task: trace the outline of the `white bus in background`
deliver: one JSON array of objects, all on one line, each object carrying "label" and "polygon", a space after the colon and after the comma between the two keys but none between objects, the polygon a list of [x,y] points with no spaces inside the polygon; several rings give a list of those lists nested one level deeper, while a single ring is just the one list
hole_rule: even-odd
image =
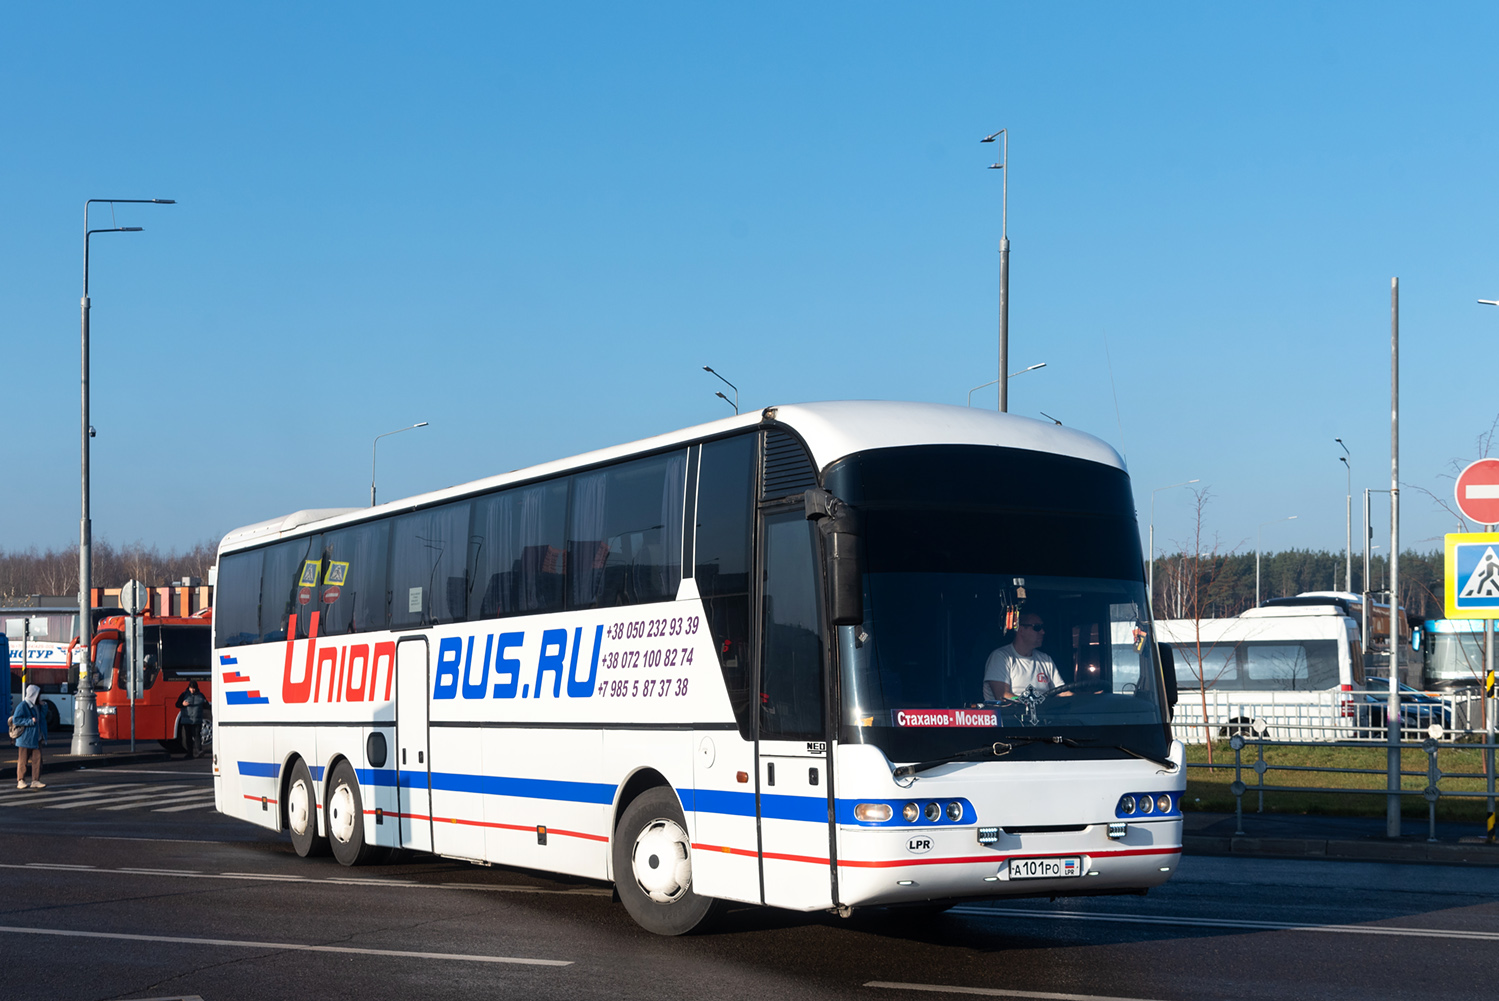
[{"label": "white bus in background", "polygon": [[[636,921],[663,935],[693,930],[724,900],[809,911],[907,905],[937,910],[961,899],[1140,892],[1169,878],[1181,851],[1182,746],[1171,737],[1167,691],[1148,619],[1133,498],[1121,460],[1104,442],[1055,425],[957,407],[888,403],[818,403],[774,408],[366,509],[305,511],[231,532],[219,547],[214,633],[215,792],[219,811],[289,834],[302,856],[329,847],[343,864],[366,863],[395,847],[611,881]],[[985,703],[985,661],[1010,639],[1022,611],[1044,618],[1044,644],[1067,688]]]},{"label": "white bus in background", "polygon": [[[1157,620],[1157,639],[1173,647],[1179,699],[1174,723],[1180,736],[1195,743],[1249,731],[1256,719],[1267,723],[1276,739],[1346,739],[1361,735],[1360,705],[1365,679],[1358,624],[1338,603],[1264,606],[1227,618]],[[1364,718],[1361,729],[1371,728]]]}]

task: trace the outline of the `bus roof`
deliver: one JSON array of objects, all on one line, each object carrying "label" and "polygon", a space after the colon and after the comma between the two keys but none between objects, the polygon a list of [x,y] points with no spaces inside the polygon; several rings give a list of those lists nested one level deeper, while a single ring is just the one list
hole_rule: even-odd
[{"label": "bus roof", "polygon": [[1111,446],[1094,436],[1052,423],[1010,414],[942,404],[876,401],[829,401],[771,407],[629,443],[609,447],[382,504],[374,508],[333,508],[309,509],[245,526],[228,533],[221,542],[220,552],[246,547],[316,526],[321,529],[359,521],[373,514],[403,511],[508,485],[560,474],[576,469],[758,426],[783,426],[802,437],[818,470],[847,455],[872,449],[920,445],[955,444],[993,445],[1064,455],[1123,469],[1125,463]]}]

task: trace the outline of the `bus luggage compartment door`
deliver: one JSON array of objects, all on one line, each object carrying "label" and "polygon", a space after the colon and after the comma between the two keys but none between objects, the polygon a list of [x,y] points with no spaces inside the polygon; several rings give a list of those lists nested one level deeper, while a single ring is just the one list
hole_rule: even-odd
[{"label": "bus luggage compartment door", "polygon": [[428,723],[428,644],[424,637],[413,637],[400,640],[397,649],[396,758],[400,843],[402,847],[425,851],[432,851]]}]

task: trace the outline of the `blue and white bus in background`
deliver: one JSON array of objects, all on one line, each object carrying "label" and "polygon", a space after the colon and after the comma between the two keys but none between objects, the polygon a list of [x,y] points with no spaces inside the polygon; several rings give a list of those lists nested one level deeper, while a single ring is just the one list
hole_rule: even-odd
[{"label": "blue and white bus in background", "polygon": [[[1101,440],[1045,422],[958,407],[904,403],[838,402],[781,406],[365,509],[304,511],[230,532],[219,547],[214,633],[215,795],[220,812],[288,833],[302,856],[329,850],[345,865],[369,862],[396,847],[612,882],[634,920],[658,934],[689,932],[726,900],[840,914],[865,906],[940,908],[971,898],[1139,893],[1166,880],[1180,861],[1184,747],[1171,736],[1171,687],[1152,634],[1131,485],[1118,454]],[[986,665],[1026,614],[1056,672],[1054,682],[996,694],[985,685]]]}]

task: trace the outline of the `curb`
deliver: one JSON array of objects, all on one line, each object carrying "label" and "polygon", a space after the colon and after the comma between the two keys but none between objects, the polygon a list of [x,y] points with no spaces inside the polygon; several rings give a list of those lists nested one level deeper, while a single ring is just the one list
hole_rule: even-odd
[{"label": "curb", "polygon": [[[174,759],[164,750],[158,747],[150,750],[107,752],[95,755],[49,754],[43,749],[42,773],[46,774],[82,768],[95,768],[131,764],[163,762]],[[16,767],[17,757],[12,748],[4,757],[0,757],[0,780]]]},{"label": "curb", "polygon": [[1499,845],[1396,840],[1390,841],[1187,835],[1183,839],[1183,854],[1217,856],[1244,856],[1290,858],[1302,858],[1489,866],[1499,866]]}]

